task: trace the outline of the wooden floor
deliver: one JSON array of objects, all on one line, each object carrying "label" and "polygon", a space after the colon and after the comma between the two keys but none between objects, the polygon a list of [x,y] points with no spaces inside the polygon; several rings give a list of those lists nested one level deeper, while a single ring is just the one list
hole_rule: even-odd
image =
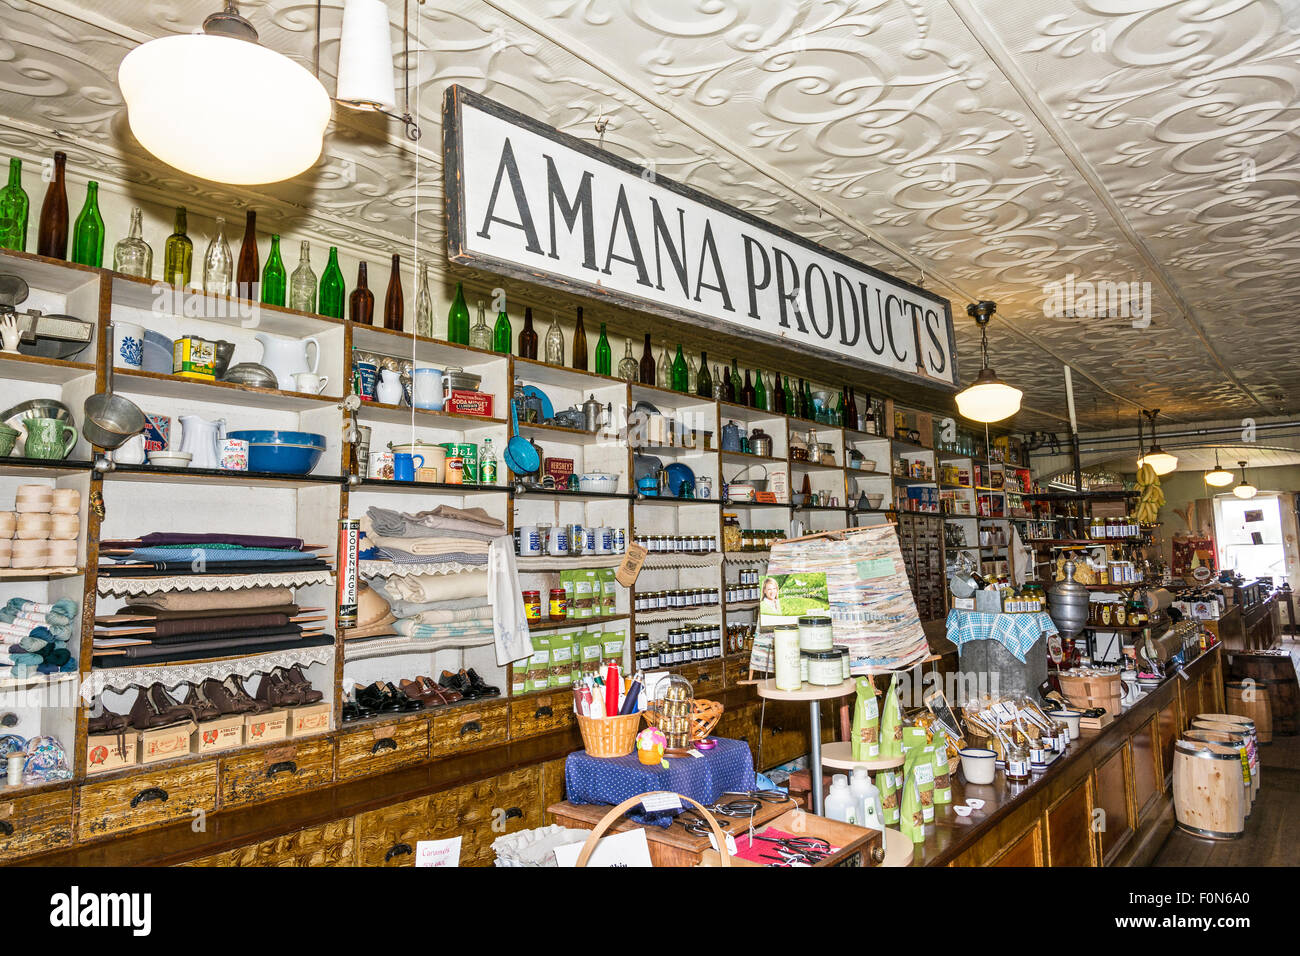
[{"label": "wooden floor", "polygon": [[[1175,828],[1153,861],[1152,866],[1194,866],[1217,867],[1252,866],[1300,866],[1300,736],[1275,736],[1272,743],[1260,747],[1262,770],[1261,789],[1242,838],[1230,841],[1201,840]],[[1288,639],[1287,644],[1300,670],[1300,644]]]}]

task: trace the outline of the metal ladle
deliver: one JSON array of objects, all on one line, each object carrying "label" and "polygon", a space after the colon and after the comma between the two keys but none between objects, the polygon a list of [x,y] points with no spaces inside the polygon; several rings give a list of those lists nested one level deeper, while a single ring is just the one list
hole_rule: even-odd
[{"label": "metal ladle", "polygon": [[84,418],[82,425],[82,433],[92,444],[109,451],[116,449],[145,427],[145,416],[138,406],[127,398],[113,394],[113,378],[114,364],[111,344],[114,339],[114,326],[110,322],[106,328],[110,345],[105,376],[105,391],[91,395],[85,401],[83,406]]}]

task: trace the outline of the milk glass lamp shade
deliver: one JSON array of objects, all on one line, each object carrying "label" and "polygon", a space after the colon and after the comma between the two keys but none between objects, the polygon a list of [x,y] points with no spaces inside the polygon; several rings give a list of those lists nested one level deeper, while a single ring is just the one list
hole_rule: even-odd
[{"label": "milk glass lamp shade", "polygon": [[1178,462],[1178,457],[1164,452],[1159,446],[1154,446],[1151,451],[1140,457],[1137,461],[1137,466],[1150,465],[1158,476],[1170,473],[1176,469]]},{"label": "milk glass lamp shade", "polygon": [[388,8],[384,0],[346,0],[342,21],[336,98],[344,105],[357,109],[392,110],[396,106],[393,57]]},{"label": "milk glass lamp shade", "polygon": [[119,84],[126,103],[130,128],[140,144],[165,163],[199,178],[235,185],[272,183],[288,179],[310,168],[318,160],[331,110],[328,92],[310,71],[282,55],[248,40],[209,34],[188,34],[152,39],[128,53],[119,67]]},{"label": "milk glass lamp shade", "polygon": [[1233,477],[1232,473],[1219,464],[1218,455],[1216,450],[1216,464],[1214,469],[1205,473],[1203,477],[1206,484],[1215,487],[1225,487],[1232,483]]},{"label": "milk glass lamp shade", "polygon": [[1245,472],[1246,462],[1241,460],[1239,464],[1242,476],[1241,481],[1233,490],[1233,494],[1240,499],[1252,499],[1257,493],[1257,488],[1247,480]]},{"label": "milk glass lamp shade", "polygon": [[980,422],[997,422],[1016,414],[1020,409],[1023,392],[1001,381],[992,369],[984,368],[970,386],[956,395],[955,400],[959,411],[963,417]]}]

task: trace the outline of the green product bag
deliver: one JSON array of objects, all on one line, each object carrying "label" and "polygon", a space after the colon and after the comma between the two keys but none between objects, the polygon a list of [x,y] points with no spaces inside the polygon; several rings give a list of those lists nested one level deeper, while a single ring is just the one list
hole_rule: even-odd
[{"label": "green product bag", "polygon": [[574,579],[575,572],[572,570],[565,570],[560,572],[559,578],[560,584],[563,588],[565,592],[566,610],[566,617],[570,620],[576,619],[577,615],[574,600],[575,596]]},{"label": "green product bag", "polygon": [[884,770],[876,773],[876,785],[880,794],[883,822],[887,825],[898,825],[900,821],[900,812],[897,774],[891,770]]},{"label": "green product bag", "polygon": [[550,652],[548,640],[544,638],[539,640],[538,636],[533,636],[534,652],[528,663],[525,692],[544,690],[549,686]]},{"label": "green product bag", "polygon": [[600,672],[602,677],[610,663],[617,664],[621,669],[623,665],[623,660],[625,637],[625,631],[607,631],[600,635],[602,650],[600,665]]},{"label": "green product bag", "polygon": [[548,670],[548,687],[554,688],[571,686],[572,676],[572,651],[574,636],[573,632],[554,632],[550,638],[550,660]]},{"label": "green product bag", "polygon": [[580,640],[581,658],[580,663],[581,671],[584,676],[600,676],[603,650],[602,633],[593,631],[583,632]]},{"label": "green product bag", "polygon": [[924,820],[921,794],[916,774],[917,762],[920,753],[917,749],[908,758],[904,768],[902,793],[900,802],[899,827],[902,833],[911,839],[914,844],[924,843]]},{"label": "green product bag", "polygon": [[941,730],[936,730],[933,745],[934,801],[935,805],[952,803],[952,792],[946,733]]},{"label": "green product bag", "polygon": [[897,757],[903,755],[903,718],[898,689],[898,675],[896,672],[892,677],[880,716],[881,757]]},{"label": "green product bag", "polygon": [[852,760],[874,759],[879,757],[881,749],[878,706],[874,686],[869,677],[861,676],[856,679],[856,700],[852,724]]},{"label": "green product bag", "polygon": [[600,569],[601,593],[600,614],[604,616],[616,614],[617,598],[617,585],[614,568]]},{"label": "green product bag", "polygon": [[930,737],[924,727],[908,725],[902,728],[902,753],[905,755],[914,749],[930,745]]}]

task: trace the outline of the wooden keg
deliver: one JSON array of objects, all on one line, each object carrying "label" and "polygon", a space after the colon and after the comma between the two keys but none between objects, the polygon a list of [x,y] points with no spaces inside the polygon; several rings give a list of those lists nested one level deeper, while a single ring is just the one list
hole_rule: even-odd
[{"label": "wooden keg", "polygon": [[1189,729],[1183,733],[1183,739],[1214,743],[1235,748],[1240,756],[1242,777],[1246,790],[1246,815],[1249,816],[1257,795],[1259,784],[1258,775],[1253,772],[1246,735],[1243,731],[1196,729]]},{"label": "wooden keg", "polygon": [[1262,787],[1262,767],[1258,744],[1257,732],[1253,722],[1247,718],[1224,714],[1201,714],[1192,719],[1191,728],[1224,731],[1239,731],[1245,733],[1252,774]]},{"label": "wooden keg", "polygon": [[1288,736],[1300,733],[1300,690],[1295,665],[1289,652],[1271,653],[1267,652],[1249,653],[1234,652],[1231,657],[1229,674],[1230,683],[1251,680],[1268,691],[1272,720],[1271,733]]},{"label": "wooden keg", "polygon": [[1266,686],[1258,682],[1242,681],[1235,681],[1226,683],[1226,709],[1232,714],[1248,718],[1255,723],[1258,742],[1263,745],[1272,742],[1272,712],[1270,695]]},{"label": "wooden keg", "polygon": [[1239,752],[1232,747],[1204,741],[1180,739],[1175,744],[1173,772],[1173,792],[1177,826],[1193,835],[1214,839],[1236,839],[1244,832],[1246,795]]}]

